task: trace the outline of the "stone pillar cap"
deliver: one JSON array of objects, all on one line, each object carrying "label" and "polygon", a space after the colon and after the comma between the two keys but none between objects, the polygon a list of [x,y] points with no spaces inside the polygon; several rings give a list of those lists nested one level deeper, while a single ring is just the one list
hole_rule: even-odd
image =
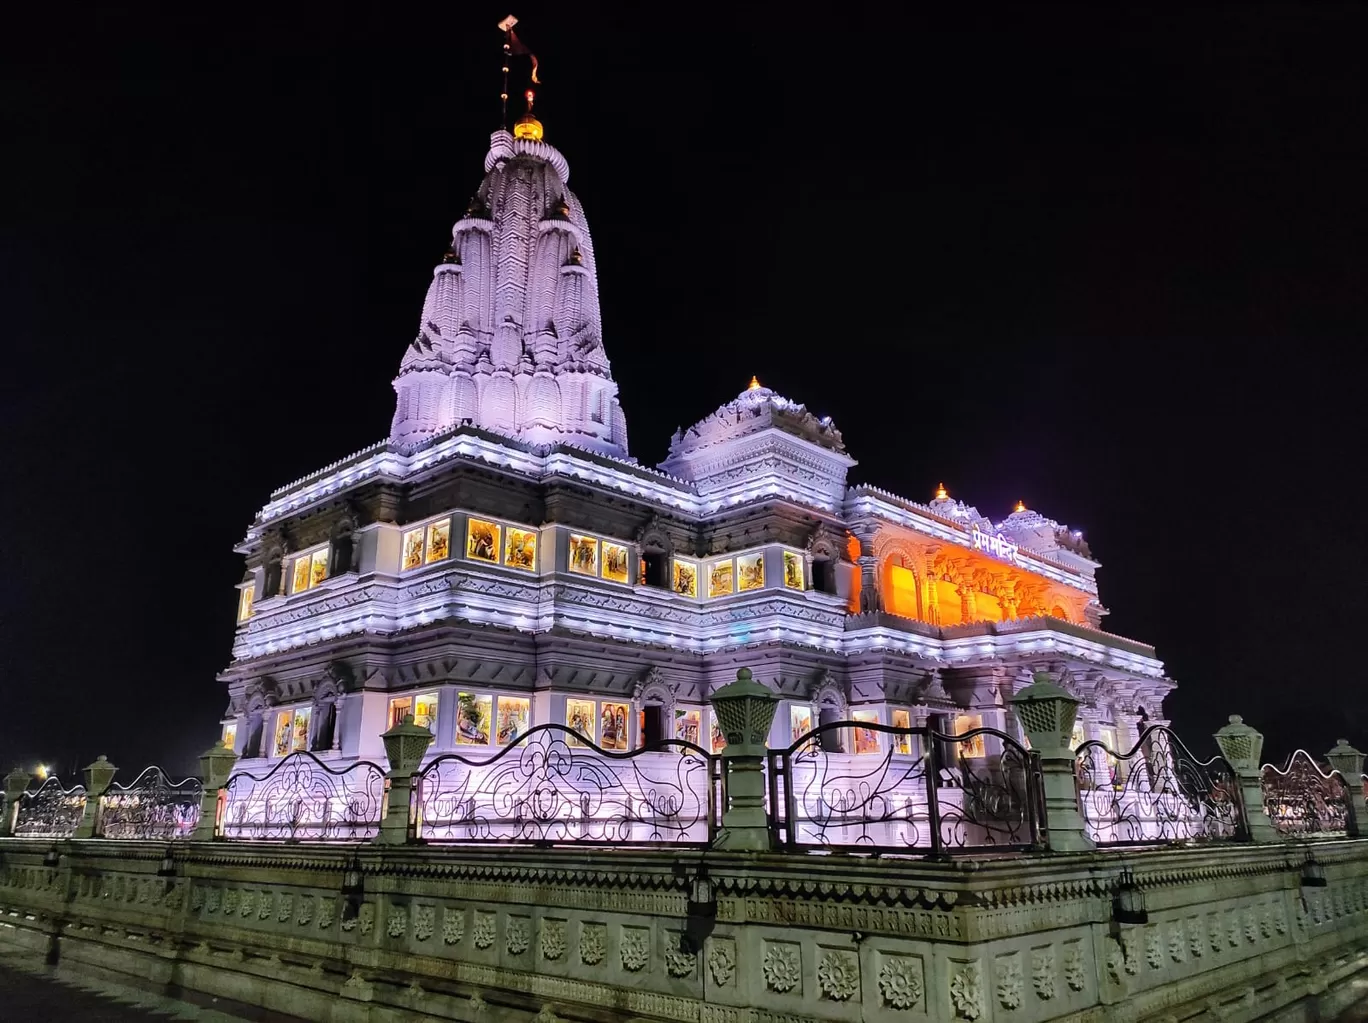
[{"label": "stone pillar cap", "polygon": [[1330,752],[1340,754],[1347,754],[1363,756],[1363,752],[1350,745],[1346,739],[1340,738]]}]

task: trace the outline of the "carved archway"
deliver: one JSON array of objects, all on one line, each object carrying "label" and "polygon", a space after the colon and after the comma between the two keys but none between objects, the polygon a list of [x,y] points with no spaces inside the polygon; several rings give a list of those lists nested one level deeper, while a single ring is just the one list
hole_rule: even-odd
[{"label": "carved archway", "polygon": [[837,568],[847,553],[843,538],[824,523],[819,523],[810,534],[805,546],[807,575],[812,589],[832,595],[837,594]]},{"label": "carved archway", "polygon": [[653,516],[638,532],[636,538],[637,549],[641,560],[640,579],[646,585],[666,589],[671,588],[670,571],[670,564],[674,551],[673,541],[662,525],[657,516]]},{"label": "carved archway", "polygon": [[[672,727],[677,699],[678,682],[667,680],[658,667],[651,666],[644,673],[633,694],[634,709],[642,713],[646,730],[640,739],[644,743],[665,738],[672,734]],[[654,713],[660,716],[653,720]]]},{"label": "carved archway", "polygon": [[339,685],[330,678],[316,684],[313,690],[312,731],[309,748],[314,751],[325,751],[338,749],[337,723],[338,719],[337,710],[341,692]]}]

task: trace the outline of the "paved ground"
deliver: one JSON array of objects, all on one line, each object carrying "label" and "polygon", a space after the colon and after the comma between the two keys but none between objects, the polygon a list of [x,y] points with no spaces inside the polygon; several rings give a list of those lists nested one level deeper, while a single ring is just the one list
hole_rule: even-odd
[{"label": "paved ground", "polygon": [[117,984],[94,980],[66,967],[47,968],[40,959],[17,954],[7,948],[0,964],[0,1020],[4,1023],[143,1023],[178,1020],[206,1023],[272,1023],[283,1018],[253,1011],[238,1016],[215,1007],[211,999],[207,1005],[196,1005]]}]

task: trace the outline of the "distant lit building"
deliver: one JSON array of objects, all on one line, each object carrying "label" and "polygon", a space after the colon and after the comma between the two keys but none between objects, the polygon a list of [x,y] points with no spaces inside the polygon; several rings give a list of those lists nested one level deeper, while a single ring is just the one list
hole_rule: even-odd
[{"label": "distant lit building", "polygon": [[[770,743],[782,746],[821,721],[849,718],[960,731],[983,723],[1016,731],[1007,700],[1035,669],[1055,672],[1084,700],[1078,734],[1130,745],[1142,713],[1157,721],[1170,683],[1151,647],[1101,631],[1094,561],[1080,534],[1023,506],[996,523],[941,489],[925,503],[845,480],[853,461],[833,423],[752,380],[737,396],[672,438],[667,459],[653,470],[629,458],[626,422],[603,343],[594,250],[582,206],[567,186],[569,165],[531,117],[492,136],[483,179],[434,275],[415,337],[400,362],[390,437],[273,493],[237,549],[246,559],[232,663],[221,676],[230,694],[223,739],[249,761],[306,749],[342,760],[382,757],[380,732],[407,713],[435,732],[434,752],[469,746],[493,749],[543,721],[574,724],[605,748],[623,750],[671,735],[714,744],[707,694],[745,666],[784,697]],[[857,753],[887,738],[861,732]]]}]

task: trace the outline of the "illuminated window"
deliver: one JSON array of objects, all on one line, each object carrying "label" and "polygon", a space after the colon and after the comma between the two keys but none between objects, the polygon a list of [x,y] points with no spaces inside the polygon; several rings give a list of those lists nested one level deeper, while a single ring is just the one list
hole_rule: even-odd
[{"label": "illuminated window", "polygon": [[292,738],[292,711],[278,711],[276,718],[272,748],[274,757],[282,757],[288,755]]},{"label": "illuminated window", "polygon": [[710,734],[709,751],[715,755],[722,753],[727,744],[726,739],[715,710],[711,710],[708,715],[710,723]]},{"label": "illuminated window", "polygon": [[389,703],[388,728],[392,728],[402,723],[405,717],[413,713],[413,697],[400,697],[391,699]]},{"label": "illuminated window", "polygon": [[[567,727],[592,743],[595,738],[596,710],[594,700],[567,699],[565,723]],[[584,745],[573,736],[566,736],[570,745]]]},{"label": "illuminated window", "polygon": [[692,598],[696,598],[698,594],[698,564],[680,559],[673,559],[672,588],[675,593]]},{"label": "illuminated window", "polygon": [[625,583],[629,582],[628,551],[625,546],[605,541],[602,545],[602,577],[611,581]]},{"label": "illuminated window", "polygon": [[500,526],[494,523],[475,519],[468,520],[466,552],[468,558],[497,564],[499,560],[500,544]]},{"label": "illuminated window", "polygon": [[790,739],[794,744],[811,732],[813,727],[811,706],[792,704],[790,708]]},{"label": "illuminated window", "polygon": [[227,749],[234,750],[236,742],[236,721],[223,724],[222,729],[222,745]]},{"label": "illuminated window", "polygon": [[601,704],[599,742],[603,749],[624,752],[629,749],[629,730],[628,705],[624,703],[613,703],[605,701]]},{"label": "illuminated window", "polygon": [[423,528],[418,528],[407,531],[403,534],[402,547],[402,559],[401,566],[404,571],[423,565],[424,533]]},{"label": "illuminated window", "polygon": [[418,695],[414,699],[413,710],[414,724],[426,728],[435,733],[437,729],[438,705],[438,695],[435,691]]},{"label": "illuminated window", "polygon": [[239,621],[245,621],[252,616],[253,612],[255,589],[254,585],[250,584],[241,588],[239,602],[239,613],[238,617]]},{"label": "illuminated window", "polygon": [[1070,749],[1075,749],[1086,740],[1086,736],[1084,726],[1081,721],[1076,720],[1071,733],[1070,744]]},{"label": "illuminated window", "polygon": [[492,696],[462,692],[458,694],[457,715],[455,730],[455,740],[457,744],[488,745],[490,741],[490,733],[492,721]]},{"label": "illuminated window", "polygon": [[589,575],[597,575],[598,553],[598,540],[591,537],[571,534],[570,539],[568,566],[570,572]]},{"label": "illuminated window", "polygon": [[537,534],[532,531],[509,527],[506,532],[505,564],[509,567],[530,571],[535,571],[537,540]]},{"label": "illuminated window", "polygon": [[783,554],[783,574],[785,587],[800,590],[804,590],[804,567],[803,560],[799,555],[786,551]]},{"label": "illuminated window", "polygon": [[731,594],[734,590],[734,566],[731,560],[713,563],[709,566],[708,583],[708,594],[709,598]]},{"label": "illuminated window", "polygon": [[[895,728],[910,729],[911,725],[909,711],[905,709],[893,709],[891,717],[891,723]],[[911,754],[911,735],[901,734],[892,737],[895,752],[901,754]]]},{"label": "illuminated window", "polygon": [[674,738],[696,744],[700,742],[701,722],[701,711],[696,708],[690,709],[676,708],[674,716]]},{"label": "illuminated window", "polygon": [[450,525],[450,519],[443,519],[427,525],[426,542],[426,551],[425,562],[431,563],[448,558],[450,551],[449,547]]},{"label": "illuminated window", "polygon": [[308,750],[309,741],[309,729],[311,718],[311,707],[303,707],[294,711],[291,750],[296,751]]},{"label": "illuminated window", "polygon": [[294,560],[291,573],[292,582],[291,593],[299,593],[316,586],[327,578],[329,549],[325,546],[299,556]]},{"label": "illuminated window", "polygon": [[495,740],[498,745],[506,745],[517,741],[530,727],[530,700],[523,697],[499,696],[497,700],[497,715]]},{"label": "illuminated window", "polygon": [[763,553],[736,558],[738,588],[741,592],[763,588],[765,579]]},{"label": "illuminated window", "polygon": [[[958,756],[964,758],[983,758],[986,754],[983,734],[979,734],[968,740],[959,742],[954,744]],[[954,734],[961,735],[969,731],[982,727],[982,719],[980,715],[972,714],[963,714],[956,716],[954,723]]]},{"label": "illuminated window", "polygon": [[[879,734],[876,730],[857,726],[852,729],[853,735],[853,750],[855,754],[877,753],[879,749]],[[851,717],[853,721],[864,723],[878,723],[878,715],[877,711],[863,710],[851,711]]]}]

